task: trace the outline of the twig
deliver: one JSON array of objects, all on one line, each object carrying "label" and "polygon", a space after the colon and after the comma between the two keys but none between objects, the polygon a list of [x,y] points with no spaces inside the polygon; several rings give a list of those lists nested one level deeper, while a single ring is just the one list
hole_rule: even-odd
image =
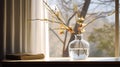
[{"label": "twig", "polygon": [[56,36],[60,41],[64,44],[64,43],[61,39],[55,32],[53,29],[49,28]]},{"label": "twig", "polygon": [[61,19],[64,19],[64,17],[61,11],[58,6],[57,4],[57,7],[60,13],[61,17]]},{"label": "twig", "polygon": [[67,24],[68,26],[70,21],[77,13],[77,11],[75,12],[74,13],[68,20]]},{"label": "twig", "polygon": [[38,20],[41,21],[45,21],[54,22],[59,24],[61,23],[57,21],[53,21],[49,19],[30,19],[30,21],[34,21]]},{"label": "twig", "polygon": [[[85,46],[83,44],[81,40],[79,40],[79,44],[81,44],[84,52],[87,56],[87,51],[85,50]],[[80,48],[81,48],[81,47],[80,46]],[[86,48],[87,48],[87,47],[86,46]]]},{"label": "twig", "polygon": [[82,29],[86,27],[94,21],[99,18],[107,17],[105,16],[101,16],[96,18],[95,18],[84,26],[83,28],[82,26]]}]

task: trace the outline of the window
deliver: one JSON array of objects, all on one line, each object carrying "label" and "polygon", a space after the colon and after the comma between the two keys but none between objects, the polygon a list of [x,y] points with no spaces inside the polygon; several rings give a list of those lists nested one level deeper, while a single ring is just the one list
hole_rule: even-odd
[{"label": "window", "polygon": [[[88,41],[90,44],[90,57],[118,57],[119,55],[119,10],[117,5],[119,0],[82,0],[46,0],[16,0],[5,0],[4,9],[4,56],[7,54],[22,53],[43,53],[48,57],[64,57],[68,56],[67,47],[69,43],[70,40],[73,40],[71,36],[70,29],[74,28],[76,24],[76,19],[78,19],[78,17],[82,17],[84,20],[83,24],[84,23],[89,25],[85,28],[86,31],[82,34],[84,35],[84,39]],[[61,29],[60,30],[61,25],[59,23],[63,22],[69,26],[69,30]],[[59,14],[60,18],[59,19],[55,16],[54,15],[53,10],[56,14],[58,16]],[[60,19],[64,19],[64,21],[60,21]],[[75,11],[79,11],[77,12],[75,14]],[[51,11],[52,8],[53,11]]]},{"label": "window", "polygon": [[[114,57],[118,55],[119,47],[118,49],[119,43],[119,37],[118,39],[119,28],[117,24],[119,24],[119,18],[118,13],[116,17],[115,11],[119,8],[115,9],[115,5],[116,5],[114,0],[91,0],[90,3],[85,4],[83,3],[89,1],[87,0],[82,0],[84,1],[76,0],[49,0],[48,3],[51,8],[56,12],[58,11],[60,15],[61,14],[63,15],[59,17],[63,19],[64,19],[64,23],[67,24],[69,19],[74,13],[75,11],[73,10],[77,9],[81,12],[83,11],[88,13],[84,13],[81,15],[86,17],[85,18],[84,23],[91,23],[84,29],[87,30],[83,33],[84,35],[84,39],[88,41],[90,44],[90,57]],[[50,29],[49,33],[49,37],[50,53],[50,57],[61,57],[65,56],[65,51],[62,51],[66,49],[70,39],[71,35],[70,33],[65,30],[61,32],[64,34],[60,34],[61,30],[57,28],[60,28],[60,24],[58,24],[54,22],[50,23],[49,24]],[[70,20],[69,24],[73,29],[76,23],[76,18],[74,17]],[[53,21],[57,21],[55,20],[57,19],[50,14],[49,13],[49,18]],[[88,7],[83,7],[86,5],[88,5]],[[116,53],[117,51],[117,55],[115,55]],[[77,5],[78,7],[78,8],[76,7]]]}]

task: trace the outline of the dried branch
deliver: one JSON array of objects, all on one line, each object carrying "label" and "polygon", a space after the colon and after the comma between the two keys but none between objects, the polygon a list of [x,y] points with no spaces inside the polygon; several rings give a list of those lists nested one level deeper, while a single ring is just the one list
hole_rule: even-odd
[{"label": "dried branch", "polygon": [[[67,24],[69,27],[70,20],[75,16],[77,12],[75,12],[68,20]],[[66,44],[67,36],[68,31],[65,32],[64,44]]]},{"label": "dried branch", "polygon": [[51,11],[57,18],[60,22],[61,21],[60,23],[64,25],[68,28],[71,29],[70,27],[66,25],[62,19],[57,15],[56,14],[47,3],[43,0],[43,2]]},{"label": "dried branch", "polygon": [[57,18],[57,19],[61,21],[61,24],[62,22],[65,26],[67,24],[63,23],[64,21],[57,16],[59,15],[56,15],[56,14],[47,3],[43,0],[43,4],[44,2],[45,4],[51,11]]}]

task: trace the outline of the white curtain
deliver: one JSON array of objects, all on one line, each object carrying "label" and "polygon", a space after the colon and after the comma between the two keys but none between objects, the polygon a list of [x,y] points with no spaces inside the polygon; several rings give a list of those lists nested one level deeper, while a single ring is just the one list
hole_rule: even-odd
[{"label": "white curtain", "polygon": [[49,53],[48,49],[49,51],[48,40],[48,24],[47,22],[37,21],[31,21],[31,19],[38,19],[47,18],[47,12],[43,4],[43,1],[41,0],[3,0],[5,1],[4,8],[4,56],[6,56],[6,54],[10,54],[25,53],[31,53],[33,54],[44,53],[46,57],[49,57]]},{"label": "white curtain", "polygon": [[[44,21],[36,20],[35,20],[31,22],[31,33],[32,37],[31,40],[31,44],[32,48],[31,49],[32,53],[41,53],[39,52],[44,53],[45,53],[46,57],[49,57],[49,44],[48,46],[49,42],[48,38],[49,40],[48,36],[49,38],[48,33],[48,23]],[[34,19],[43,19],[48,17],[47,14],[47,9],[46,11],[45,7],[43,3],[43,0],[32,0],[32,5],[31,3],[32,9],[31,8],[32,12],[31,18]]]}]

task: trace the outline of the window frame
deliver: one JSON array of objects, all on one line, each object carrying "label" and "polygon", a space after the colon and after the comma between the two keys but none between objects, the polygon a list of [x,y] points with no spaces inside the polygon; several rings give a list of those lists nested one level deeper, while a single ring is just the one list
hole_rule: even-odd
[{"label": "window frame", "polygon": [[[119,8],[118,10],[119,6],[119,0],[115,0],[115,57],[119,58],[120,57],[119,53],[120,55],[119,49],[120,51],[119,38]],[[46,45],[41,45],[45,47],[44,50],[45,54],[47,58],[45,59],[53,58],[49,56],[49,42],[48,44],[49,40],[48,42],[49,38],[48,32],[49,34],[48,28],[44,29],[48,31],[45,32],[45,36],[46,34],[44,41],[45,39],[44,43],[45,42],[44,44]],[[3,38],[4,38],[4,43],[3,41],[4,45],[3,43],[4,48],[3,46],[4,52],[4,56],[5,58],[6,50],[6,8],[4,8],[4,12],[5,10],[4,15],[4,26],[3,31],[4,29],[4,34],[5,34]],[[49,26],[47,22],[45,24],[47,25],[44,27],[48,27]],[[44,8],[45,12],[47,12],[46,8],[45,10]],[[5,2],[5,7],[7,7],[6,4]],[[55,58],[57,58],[56,56]],[[5,1],[6,1],[7,0],[5,0]],[[46,13],[46,15],[47,15],[47,14]],[[97,58],[98,58],[98,57],[97,56]]]}]

